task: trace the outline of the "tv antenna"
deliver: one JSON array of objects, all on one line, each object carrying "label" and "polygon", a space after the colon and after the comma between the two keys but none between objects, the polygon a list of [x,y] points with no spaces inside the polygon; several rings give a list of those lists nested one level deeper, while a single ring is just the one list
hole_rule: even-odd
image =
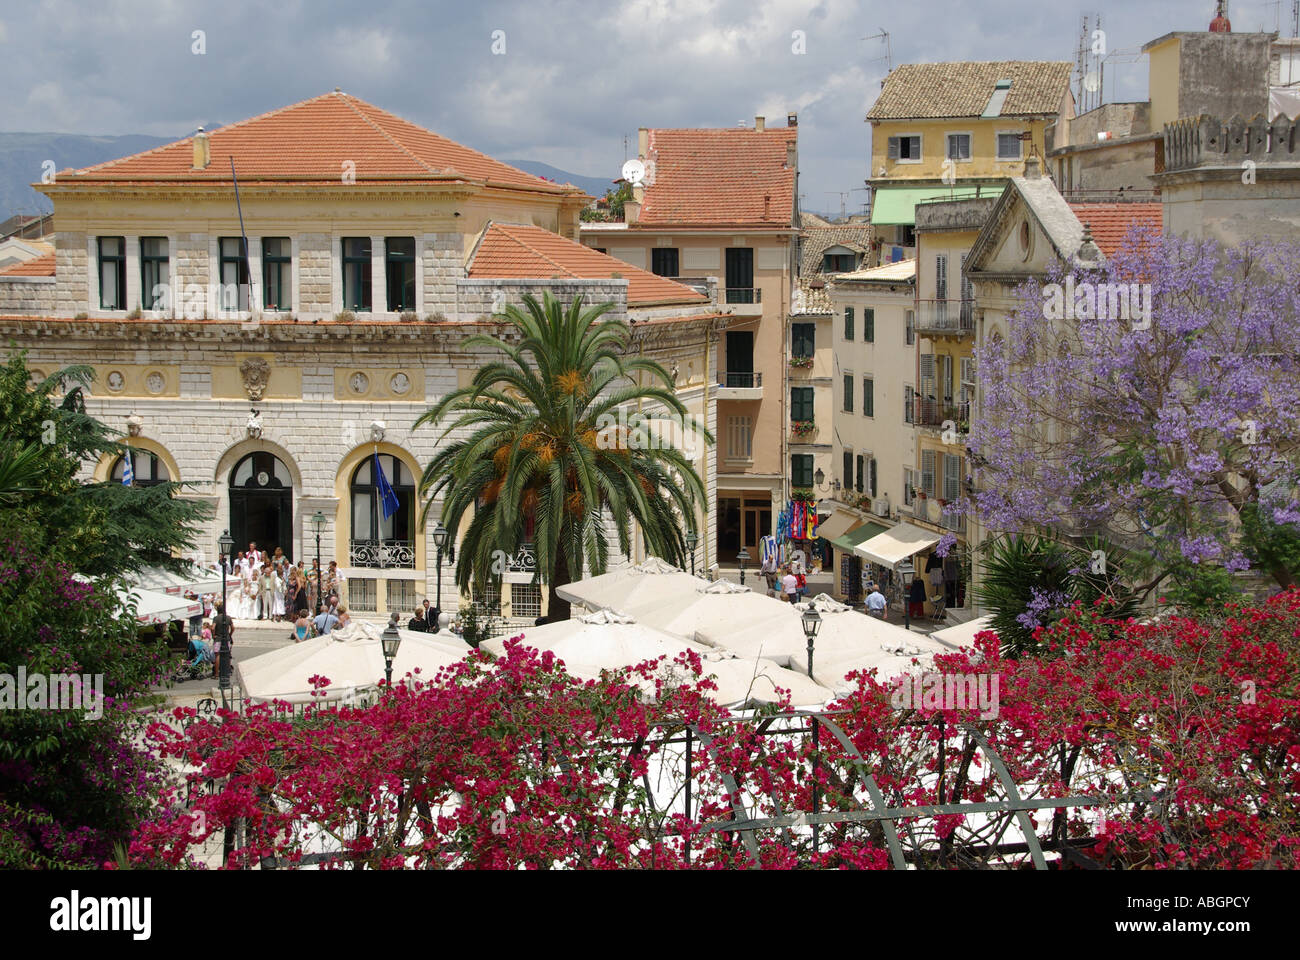
[{"label": "tv antenna", "polygon": [[892,47],[889,33],[882,28],[878,33],[862,38],[864,40],[870,40],[877,39],[882,40],[885,46],[885,55],[882,57],[877,57],[867,61],[872,63],[885,60],[887,64],[887,75],[892,72]]}]

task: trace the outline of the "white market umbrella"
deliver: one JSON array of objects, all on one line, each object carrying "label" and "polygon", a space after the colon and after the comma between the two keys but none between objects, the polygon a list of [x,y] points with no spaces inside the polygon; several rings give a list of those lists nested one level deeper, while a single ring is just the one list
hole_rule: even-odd
[{"label": "white market umbrella", "polygon": [[669,663],[684,651],[693,650],[702,657],[718,654],[705,646],[673,636],[624,616],[603,611],[592,615],[525,628],[482,641],[480,649],[498,656],[504,655],[507,640],[522,634],[522,644],[542,652],[549,651],[563,661],[568,672],[583,679],[595,679],[602,669],[626,668],[664,655]]},{"label": "white market umbrella", "polygon": [[[902,642],[894,641],[872,641],[861,648],[847,653],[841,648],[824,649],[819,633],[814,649],[813,680],[834,690],[837,695],[844,695],[857,685],[845,679],[849,673],[876,668],[878,681],[885,682],[896,676],[922,668],[930,664],[935,654],[952,652],[947,647],[931,641],[923,635],[913,634]],[[804,659],[792,658],[792,669],[807,676],[806,654]],[[920,661],[920,666],[913,663],[913,659]]]},{"label": "white market umbrella", "polygon": [[791,707],[821,707],[835,698],[835,691],[810,680],[807,676],[763,659],[728,659],[703,663],[702,676],[711,676],[718,689],[710,694],[720,705],[738,708],[753,704],[765,704],[778,702],[781,696],[776,692],[779,687],[790,691]]},{"label": "white market umbrella", "polygon": [[699,587],[707,585],[707,581],[684,572],[658,558],[650,558],[646,562],[557,587],[557,594],[562,598],[591,610],[611,609],[623,612],[630,608],[659,603],[669,603],[684,596],[690,596]]},{"label": "white market umbrella", "polygon": [[933,632],[929,636],[931,640],[937,641],[953,649],[961,649],[973,646],[977,634],[982,631],[993,630],[991,614],[978,618]]},{"label": "white market umbrella", "polygon": [[[780,609],[774,617],[736,629],[720,631],[706,635],[708,640],[742,658],[760,657],[784,666],[802,664],[806,675],[807,639],[803,629],[802,615],[807,604],[793,606],[775,601]],[[840,612],[821,612],[821,627],[815,642],[815,663],[820,659],[832,660],[847,659],[876,650],[881,643],[904,644],[912,635],[904,629],[844,607]]]},{"label": "white market umbrella", "polygon": [[791,616],[791,608],[788,604],[749,590],[735,593],[712,591],[722,588],[712,585],[688,594],[679,594],[670,600],[640,607],[631,607],[622,611],[645,623],[671,634],[714,647],[726,646],[722,639],[740,630],[765,624],[769,626]]},{"label": "white market umbrella", "polygon": [[183,597],[135,587],[118,589],[117,594],[124,608],[134,606],[136,620],[143,624],[158,624],[178,620],[185,620],[202,613],[202,604],[197,600],[188,600]]},{"label": "white market umbrella", "polygon": [[[344,700],[377,689],[385,674],[380,628],[372,624],[354,621],[346,627],[236,663],[236,671],[240,686],[251,701],[281,700],[292,703]],[[440,669],[462,660],[471,648],[457,639],[442,640],[439,636],[400,629],[401,643],[394,661],[392,674],[395,683],[410,673],[422,681],[432,680]],[[324,698],[313,698],[310,676],[326,676],[330,681]],[[233,642],[240,643],[237,630]]]}]

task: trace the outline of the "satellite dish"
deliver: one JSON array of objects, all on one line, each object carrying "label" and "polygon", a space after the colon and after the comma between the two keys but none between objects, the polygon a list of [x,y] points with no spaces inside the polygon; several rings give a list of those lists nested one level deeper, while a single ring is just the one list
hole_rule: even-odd
[{"label": "satellite dish", "polygon": [[645,178],[646,170],[644,163],[637,159],[630,159],[622,166],[622,177],[634,185],[640,185]]}]

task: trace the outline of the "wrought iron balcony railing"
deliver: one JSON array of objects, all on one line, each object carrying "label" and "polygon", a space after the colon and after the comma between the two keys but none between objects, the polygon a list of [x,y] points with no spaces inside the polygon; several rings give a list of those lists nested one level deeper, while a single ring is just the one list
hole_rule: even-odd
[{"label": "wrought iron balcony railing", "polygon": [[952,421],[957,429],[964,433],[969,420],[970,403],[932,400],[917,397],[914,401],[915,408],[913,421],[917,426],[940,427],[947,421]]},{"label": "wrought iron balcony railing", "polygon": [[762,373],[750,371],[719,371],[717,381],[719,386],[739,388],[755,388],[762,387]]},{"label": "wrought iron balcony railing", "polygon": [[413,541],[391,540],[351,539],[350,544],[350,563],[351,567],[382,569],[386,568],[411,569],[415,568],[415,550]]},{"label": "wrought iron balcony railing", "polygon": [[974,332],[973,300],[967,299],[960,300],[950,299],[946,300],[918,300],[918,312],[915,323],[915,330],[923,335],[930,333],[959,334],[969,334]]},{"label": "wrought iron balcony railing", "polygon": [[761,288],[737,288],[728,287],[726,290],[726,303],[731,304],[761,304]]}]

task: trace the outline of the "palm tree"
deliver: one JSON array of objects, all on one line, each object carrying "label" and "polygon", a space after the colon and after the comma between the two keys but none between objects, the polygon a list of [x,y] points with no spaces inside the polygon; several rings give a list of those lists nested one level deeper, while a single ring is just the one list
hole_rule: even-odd
[{"label": "palm tree", "polygon": [[[605,571],[609,549],[606,520],[613,519],[621,553],[630,553],[630,520],[637,521],[646,550],[680,566],[686,557],[684,528],[695,531],[695,503],[705,500],[704,486],[684,452],[657,439],[655,421],[673,420],[711,444],[714,438],[690,416],[671,388],[672,380],[660,364],[646,358],[626,356],[632,333],[626,322],[602,317],[613,304],[585,307],[580,296],[566,309],[548,293],[542,303],[525,294],[523,310],[511,304],[501,317],[518,331],[509,341],[483,334],[467,338],[466,347],[487,346],[505,356],[482,365],[471,384],[445,396],[417,420],[415,425],[439,424],[450,415],[439,441],[458,430],[464,437],[441,448],[425,469],[420,486],[423,499],[422,528],[435,501],[442,501],[441,520],[455,535],[467,513],[472,515],[457,554],[456,579],[462,589],[500,581],[506,563],[528,539],[526,531],[532,525],[538,578],[548,586],[549,618],[567,618],[570,606],[556,594],[556,586]],[[618,411],[653,404],[644,422]]]}]

